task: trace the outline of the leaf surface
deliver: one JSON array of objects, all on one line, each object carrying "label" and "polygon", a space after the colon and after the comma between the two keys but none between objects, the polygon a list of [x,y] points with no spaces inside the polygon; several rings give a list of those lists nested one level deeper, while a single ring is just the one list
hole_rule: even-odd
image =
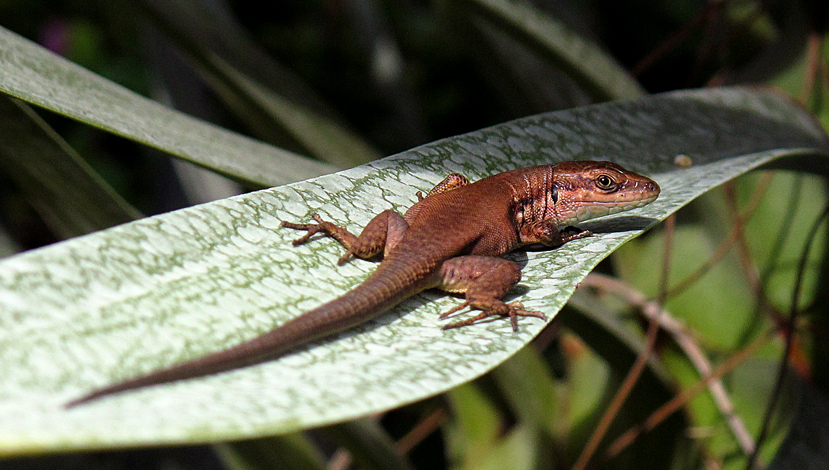
[{"label": "leaf surface", "polygon": [[[419,147],[371,164],[306,181],[260,191],[141,220],[0,261],[0,441],[0,454],[16,454],[167,443],[191,443],[265,436],[352,419],[396,407],[443,392],[491,370],[525,345],[546,325],[528,318],[514,334],[506,320],[443,332],[437,315],[457,304],[458,300],[432,291],[415,296],[380,318],[276,360],[221,374],[119,395],[67,411],[62,405],[90,389],[222,349],[262,333],[354,287],[373,269],[373,263],[357,260],[339,268],[333,265],[343,250],[332,240],[322,239],[294,249],[289,243],[298,233],[278,227],[281,220],[304,221],[314,211],[357,232],[379,211],[391,208],[402,211],[416,200],[415,191],[429,189],[451,172],[461,172],[473,180],[513,168],[573,159],[608,159],[654,177],[664,190],[658,201],[639,210],[583,225],[597,234],[552,251],[517,253],[510,256],[524,266],[522,283],[510,297],[553,318],[585,275],[612,250],[712,187],[775,159],[818,170],[826,168],[827,147],[823,132],[802,109],[772,92],[737,88],[680,92],[529,117]],[[673,163],[679,154],[692,159],[691,168],[679,168]]]}]

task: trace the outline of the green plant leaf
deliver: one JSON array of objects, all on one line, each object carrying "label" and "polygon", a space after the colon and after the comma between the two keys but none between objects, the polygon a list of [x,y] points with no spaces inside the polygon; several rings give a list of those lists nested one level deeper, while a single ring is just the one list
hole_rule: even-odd
[{"label": "green plant leaf", "polygon": [[325,428],[327,434],[342,447],[348,449],[354,460],[358,463],[360,467],[369,470],[414,470],[412,464],[398,453],[391,438],[379,423],[370,418],[364,418],[330,426]]},{"label": "green plant leaf", "polygon": [[609,55],[599,47],[571,29],[564,23],[541,12],[527,2],[502,0],[465,0],[466,4],[493,24],[509,33],[543,57],[559,67],[579,84],[597,101],[631,99],[644,95],[645,91],[633,77]]},{"label": "green plant leaf", "polygon": [[551,372],[539,353],[532,348],[525,348],[493,371],[493,376],[498,384],[500,390],[515,415],[520,421],[546,433],[551,437],[562,438],[561,429],[556,429],[556,417],[563,415],[563,406],[560,402],[561,391],[557,388]]},{"label": "green plant leaf", "polygon": [[550,451],[549,446],[543,448],[540,444],[539,431],[535,428],[521,424],[512,428],[508,434],[496,442],[491,448],[487,449],[487,458],[474,467],[464,467],[476,470],[492,470],[508,468],[515,470],[543,469],[554,468],[552,464],[553,460],[550,455],[540,456],[539,449]]},{"label": "green plant leaf", "polygon": [[800,397],[796,413],[788,434],[768,468],[772,470],[817,470],[825,468],[829,458],[829,397],[824,390],[818,388],[813,384],[803,382],[798,384]]},{"label": "green plant leaf", "polygon": [[500,424],[504,418],[493,402],[479,385],[477,380],[454,388],[445,394],[446,399],[451,412],[451,419],[443,430],[447,449],[446,453],[454,468],[474,468],[487,459],[489,454],[500,437]]},{"label": "green plant leaf", "polygon": [[71,118],[164,151],[233,178],[264,186],[287,183],[332,172],[333,167],[260,142],[172,110],[128,90],[52,53],[0,26],[0,91]]},{"label": "green plant leaf", "polygon": [[6,230],[5,227],[0,226],[0,258],[4,258],[12,255],[22,251],[21,247],[17,243]]},{"label": "green plant leaf", "polygon": [[[312,211],[356,231],[384,208],[404,209],[415,201],[415,190],[427,190],[451,172],[461,172],[474,179],[517,167],[575,159],[609,159],[654,177],[664,189],[658,201],[635,212],[583,225],[597,234],[552,251],[517,253],[511,257],[525,265],[520,291],[513,297],[553,318],[580,280],[612,250],[715,185],[774,160],[825,170],[828,150],[824,134],[808,114],[787,99],[767,91],[736,88],[680,92],[529,117],[433,143],[366,165],[315,179],[260,191],[133,222],[0,261],[0,442],[0,454],[14,454],[166,443],[193,443],[271,435],[354,419],[438,394],[489,371],[529,342],[546,325],[528,318],[514,334],[506,320],[443,332],[437,315],[457,304],[457,299],[430,291],[416,296],[376,320],[273,361],[225,373],[114,396],[67,411],[62,405],[92,388],[216,351],[257,335],[355,286],[373,269],[373,263],[357,260],[339,268],[333,265],[343,250],[333,241],[324,239],[293,249],[290,243],[298,234],[278,227],[281,220],[306,221]],[[679,154],[694,162],[690,168],[679,168],[673,163]]]},{"label": "green plant leaf", "polygon": [[264,470],[284,468],[295,470],[322,470],[326,468],[325,459],[312,440],[307,438],[301,433],[292,433],[287,435],[217,444],[212,447],[221,460],[224,468],[228,470]]},{"label": "green plant leaf", "polygon": [[[379,158],[380,154],[367,143],[332,117],[333,113],[307,86],[272,59],[234,23],[223,21],[201,3],[188,0],[161,1],[157,0],[143,0],[141,4],[161,28],[169,34],[188,56],[212,88],[260,138],[283,147],[309,154],[342,168],[347,168]],[[185,17],[191,19],[185,23],[179,21]]]},{"label": "green plant leaf", "polygon": [[0,168],[16,182],[32,205],[57,235],[69,238],[131,221],[141,217],[140,213],[123,199],[27,105],[18,100],[0,96]]},{"label": "green plant leaf", "polygon": [[[582,387],[574,385],[570,403],[572,415],[564,428],[570,431],[568,442],[584,442],[589,438],[609,404],[622,379],[630,370],[638,355],[643,352],[645,340],[641,334],[623,324],[619,314],[605,296],[579,289],[570,299],[567,307],[559,313],[561,325],[574,333],[602,359],[601,364],[608,368],[605,379],[594,362],[598,358],[585,353],[572,360],[571,365],[574,369],[567,383],[581,383]],[[673,397],[673,383],[660,365],[660,361],[651,357],[636,385],[631,392],[608,432],[609,436],[617,436],[640,423],[655,409]],[[672,420],[661,425],[658,432],[648,433],[637,439],[637,455],[658,455],[682,437],[685,427],[679,425],[684,418],[677,416]],[[657,460],[642,462],[638,467],[659,469],[664,467],[664,462]],[[585,392],[585,382],[589,383],[590,392]],[[571,452],[582,450],[576,445],[576,449],[568,448]],[[569,455],[573,462],[579,455]]]}]

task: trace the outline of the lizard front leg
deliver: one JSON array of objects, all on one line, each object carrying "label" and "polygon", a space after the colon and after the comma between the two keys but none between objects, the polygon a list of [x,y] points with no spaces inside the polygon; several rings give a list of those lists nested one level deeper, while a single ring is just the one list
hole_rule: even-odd
[{"label": "lizard front leg", "polygon": [[513,262],[505,259],[485,256],[468,255],[450,259],[443,263],[439,273],[438,288],[448,292],[465,294],[465,302],[441,315],[442,320],[467,307],[482,311],[474,317],[444,326],[443,329],[450,329],[470,325],[492,316],[509,316],[514,332],[518,329],[517,321],[519,316],[531,316],[546,320],[545,316],[542,312],[526,310],[520,302],[505,303],[500,300],[510,288],[520,281],[521,275],[519,266]]},{"label": "lizard front leg", "polygon": [[587,237],[593,234],[589,231],[579,229],[575,227],[568,227],[560,231],[554,222],[547,220],[543,220],[538,222],[527,224],[522,226],[519,231],[519,237],[521,244],[525,245],[530,244],[541,244],[551,247],[558,247],[570,241]]},{"label": "lizard front leg", "polygon": [[351,233],[344,227],[325,221],[317,214],[312,214],[312,218],[318,223],[310,224],[300,224],[282,221],[281,226],[293,229],[308,231],[305,235],[293,241],[294,246],[306,243],[315,233],[322,233],[335,239],[348,251],[338,259],[337,265],[342,265],[353,255],[363,259],[371,258],[381,252],[388,253],[400,240],[408,228],[408,224],[400,214],[391,210],[386,210],[375,216],[358,236]]}]

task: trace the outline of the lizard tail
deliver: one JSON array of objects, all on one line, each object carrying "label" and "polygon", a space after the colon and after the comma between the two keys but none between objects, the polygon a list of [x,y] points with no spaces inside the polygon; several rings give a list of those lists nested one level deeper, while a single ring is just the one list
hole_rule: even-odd
[{"label": "lizard tail", "polygon": [[68,409],[102,397],[130,390],[217,373],[258,363],[268,359],[274,359],[304,344],[358,325],[387,311],[399,302],[424,288],[400,271],[394,276],[395,269],[379,269],[363,283],[347,293],[288,322],[262,335],[240,344],[218,352],[100,388],[67,403],[64,407]]}]

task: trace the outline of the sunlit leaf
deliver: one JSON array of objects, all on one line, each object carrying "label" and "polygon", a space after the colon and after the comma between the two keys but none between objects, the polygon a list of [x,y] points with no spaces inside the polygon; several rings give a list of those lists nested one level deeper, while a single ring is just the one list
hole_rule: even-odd
[{"label": "sunlit leaf", "polygon": [[[278,227],[281,220],[306,220],[313,211],[356,231],[383,208],[405,209],[415,201],[415,190],[427,190],[452,171],[474,179],[517,167],[575,159],[609,159],[653,176],[663,188],[660,199],[641,210],[584,225],[597,233],[556,250],[511,255],[524,267],[521,288],[511,297],[553,318],[585,275],[612,250],[710,188],[770,161],[826,162],[827,149],[823,133],[800,108],[774,93],[743,88],[681,92],[530,117],[422,146],[378,162],[307,181],[251,193],[134,222],[0,261],[0,446],[0,453],[13,454],[159,443],[191,443],[271,435],[358,418],[438,394],[489,371],[519,350],[545,326],[543,321],[526,319],[515,334],[504,320],[448,331],[441,330],[438,314],[457,304],[457,299],[431,292],[413,297],[383,317],[280,359],[230,372],[114,396],[67,411],[62,405],[92,388],[212,352],[257,335],[355,286],[374,268],[372,263],[358,260],[339,268],[333,265],[343,250],[327,238],[294,249],[289,242],[298,234]],[[694,162],[689,169],[674,165],[678,154]]]}]

